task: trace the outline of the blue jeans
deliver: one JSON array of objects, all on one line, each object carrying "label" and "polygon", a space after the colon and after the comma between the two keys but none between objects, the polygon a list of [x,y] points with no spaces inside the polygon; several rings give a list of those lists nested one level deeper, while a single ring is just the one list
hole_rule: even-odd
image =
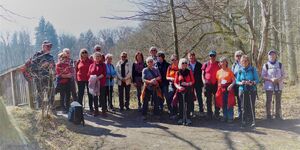
[{"label": "blue jeans", "polygon": [[229,107],[228,109],[228,92],[224,92],[223,95],[223,115],[224,119],[228,119],[232,120],[233,118],[234,113],[233,111],[233,107]]},{"label": "blue jeans", "polygon": [[172,105],[173,98],[175,94],[176,90],[176,88],[174,84],[169,84],[168,91],[168,96],[167,103],[168,109],[171,115],[176,115],[177,113],[177,108],[173,107],[172,107],[171,103]]}]

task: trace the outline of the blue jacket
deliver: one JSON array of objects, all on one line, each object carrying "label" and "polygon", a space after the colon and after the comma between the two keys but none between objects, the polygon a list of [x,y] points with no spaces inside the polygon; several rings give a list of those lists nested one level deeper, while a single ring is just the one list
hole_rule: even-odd
[{"label": "blue jacket", "polygon": [[[114,64],[106,64],[106,86],[113,86],[114,84],[114,79],[116,76],[116,71],[113,65]],[[108,78],[108,76],[110,76],[113,78]]]},{"label": "blue jacket", "polygon": [[[244,67],[242,67],[237,74],[236,80],[236,84],[240,85],[239,83],[243,81],[244,80],[246,80],[255,81],[257,85],[259,83],[259,79],[258,74],[256,68],[255,68],[251,66],[250,66],[246,68]],[[247,91],[252,90],[256,91],[257,90],[256,85],[250,87],[244,86],[246,85],[241,85],[240,87],[239,85],[239,90],[242,91]]]}]

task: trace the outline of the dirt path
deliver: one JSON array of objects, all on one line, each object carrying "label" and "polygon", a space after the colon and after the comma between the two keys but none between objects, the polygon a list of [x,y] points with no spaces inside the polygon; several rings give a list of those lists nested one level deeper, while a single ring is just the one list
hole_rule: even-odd
[{"label": "dirt path", "polygon": [[274,121],[270,122],[265,120],[257,120],[257,129],[253,130],[240,129],[238,121],[232,124],[222,123],[219,121],[206,121],[195,118],[193,120],[193,125],[189,127],[177,125],[175,121],[171,121],[164,116],[163,122],[156,118],[152,117],[147,121],[142,121],[139,112],[131,110],[123,113],[111,114],[106,118],[86,116],[86,127],[71,125],[67,128],[77,133],[89,137],[90,148],[113,149],[300,149],[300,120],[294,120]]}]

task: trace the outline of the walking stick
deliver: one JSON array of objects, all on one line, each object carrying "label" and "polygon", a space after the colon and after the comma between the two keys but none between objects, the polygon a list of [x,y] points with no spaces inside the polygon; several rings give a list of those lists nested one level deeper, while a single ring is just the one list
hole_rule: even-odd
[{"label": "walking stick", "polygon": [[184,92],[182,93],[183,99],[183,123],[186,124],[187,120],[187,115],[186,110],[187,112],[187,106],[185,98],[185,93]]},{"label": "walking stick", "polygon": [[274,116],[275,114],[275,99],[276,95],[275,91],[276,93],[275,88],[275,83],[272,83],[273,85],[272,100],[272,115],[270,116]]},{"label": "walking stick", "polygon": [[250,126],[255,127],[255,121],[254,112],[254,108],[252,102],[252,95],[253,91],[251,90],[249,90],[249,98],[251,110],[252,116],[253,121],[252,119],[252,125]]}]

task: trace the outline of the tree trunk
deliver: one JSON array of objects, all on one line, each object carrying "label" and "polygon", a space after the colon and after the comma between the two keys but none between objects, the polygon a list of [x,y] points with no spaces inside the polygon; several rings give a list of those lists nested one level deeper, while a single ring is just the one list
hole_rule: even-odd
[{"label": "tree trunk", "polygon": [[256,59],[256,66],[259,72],[260,70],[261,72],[263,57],[265,57],[268,45],[269,40],[268,39],[269,28],[270,18],[270,2],[267,0],[261,0],[260,5],[261,3],[261,18],[262,16],[261,25],[261,40],[260,47],[258,53],[258,55]]},{"label": "tree trunk", "polygon": [[287,0],[284,0],[283,3],[284,18],[285,22],[285,26],[286,40],[287,46],[288,60],[287,58],[288,64],[288,70],[289,84],[294,86],[297,80],[297,74],[296,61],[295,52],[294,41],[294,37],[292,29],[291,14],[291,8]]},{"label": "tree trunk", "polygon": [[271,43],[272,48],[273,48],[277,51],[279,51],[279,42],[280,44],[279,39],[278,32],[279,28],[278,21],[278,0],[272,0],[272,5],[271,3],[272,7],[271,6],[272,10],[272,16],[271,14],[272,22],[272,37],[273,39]]},{"label": "tree trunk", "polygon": [[180,58],[178,48],[179,50],[178,45],[178,39],[177,30],[176,21],[176,17],[174,7],[174,1],[172,0],[170,0],[171,15],[172,23],[173,33],[174,47],[175,53],[178,57],[179,58]]}]

